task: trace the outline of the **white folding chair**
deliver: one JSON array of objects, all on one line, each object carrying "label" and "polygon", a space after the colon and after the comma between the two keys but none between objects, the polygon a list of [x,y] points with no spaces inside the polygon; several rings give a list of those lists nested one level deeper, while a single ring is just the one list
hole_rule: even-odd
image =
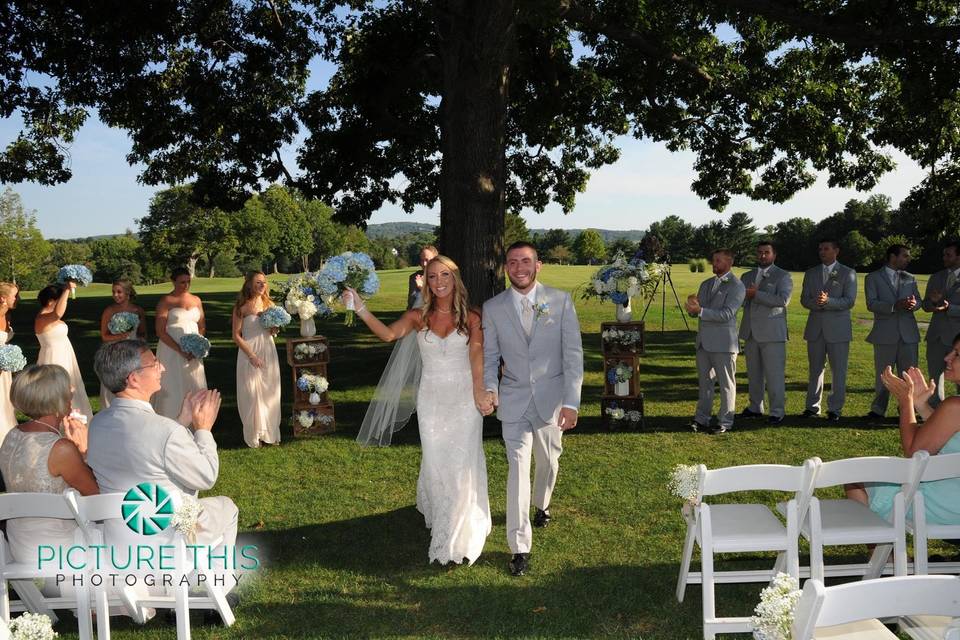
[{"label": "white folding chair", "polygon": [[864,640],[897,639],[896,635],[889,631],[878,619],[911,615],[960,616],[960,578],[951,576],[898,576],[898,577],[864,580],[825,588],[819,579],[810,579],[805,583],[802,595],[796,607],[791,636],[793,640],[810,640],[816,638],[830,638],[834,640]]},{"label": "white folding chair", "polygon": [[888,482],[902,485],[895,498],[891,521],[884,520],[862,503],[849,499],[819,499],[815,494],[811,500],[807,519],[801,524],[800,533],[810,542],[810,577],[823,581],[825,574],[823,547],[866,544],[876,545],[868,565],[845,565],[828,575],[862,575],[867,579],[881,575],[892,544],[894,555],[894,574],[900,576],[907,575],[905,504],[912,500],[929,456],[926,451],[917,451],[912,458],[890,457],[864,457],[825,462],[820,465],[814,484],[816,489],[863,482]]},{"label": "white folding chair", "polygon": [[[41,563],[37,561],[13,562],[6,535],[0,534],[0,619],[9,623],[12,610],[22,610],[48,615],[53,623],[59,621],[53,609],[76,609],[80,640],[90,640],[93,636],[88,584],[86,580],[78,580],[78,584],[73,587],[74,597],[64,596],[49,598],[42,595],[32,580],[37,579],[56,579],[58,575],[65,576],[71,585],[73,576],[83,577],[83,571],[74,571],[68,565],[60,566],[60,562]],[[68,497],[62,494],[28,493],[0,493],[0,522],[18,518],[46,518],[75,521],[75,515],[69,504]],[[9,591],[11,583],[20,597],[20,602],[11,602]],[[75,534],[75,544],[84,545],[84,540],[79,528]]]},{"label": "white folding chair", "polygon": [[914,572],[918,575],[925,575],[930,572],[955,574],[960,572],[960,562],[938,562],[930,569],[928,559],[928,539],[960,539],[960,525],[947,525],[926,522],[925,502],[921,487],[924,482],[936,481],[960,477],[960,453],[930,456],[920,480],[921,488],[914,494],[912,518],[906,521],[907,530],[914,538]]},{"label": "white folding chair", "polygon": [[[172,608],[176,612],[177,640],[189,640],[191,636],[189,613],[190,608],[216,610],[227,627],[235,623],[235,617],[222,589],[210,579],[204,580],[205,597],[191,597],[187,578],[197,573],[209,574],[204,569],[193,566],[195,558],[201,564],[206,560],[201,547],[194,553],[188,553],[185,539],[180,533],[174,533],[172,543],[174,547],[173,558],[173,585],[166,588],[173,594],[162,596],[140,596],[128,588],[120,589],[117,594],[124,605],[138,623],[146,621],[146,608]],[[79,517],[85,534],[92,540],[103,540],[103,532],[97,524],[112,520],[122,520],[121,507],[125,493],[112,493],[78,498]],[[109,618],[106,614],[108,601],[106,588],[96,590],[95,594],[98,614],[98,634],[102,640],[109,639]]]},{"label": "white folding chair", "polygon": [[[769,582],[779,569],[798,577],[799,567],[798,539],[799,525],[809,503],[819,459],[813,457],[801,466],[775,465],[749,465],[710,470],[701,464],[699,470],[699,495],[704,498],[727,493],[758,490],[794,492],[794,498],[785,503],[786,527],[766,504],[709,504],[702,501],[691,509],[684,509],[687,530],[676,593],[677,600],[683,602],[687,582],[702,584],[703,635],[705,639],[712,640],[718,632],[750,632],[752,628],[749,617],[716,617],[714,585],[719,583]],[[768,571],[714,571],[713,560],[714,553],[780,551],[774,568]],[[689,572],[695,543],[701,547],[701,572]]]}]

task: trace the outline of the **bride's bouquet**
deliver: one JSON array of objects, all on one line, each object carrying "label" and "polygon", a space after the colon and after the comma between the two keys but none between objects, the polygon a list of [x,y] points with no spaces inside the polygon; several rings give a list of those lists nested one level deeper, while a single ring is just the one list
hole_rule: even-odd
[{"label": "bride's bouquet", "polygon": [[205,337],[199,334],[185,334],[180,338],[179,343],[182,350],[198,359],[202,359],[208,356],[210,351],[211,345],[210,341]]},{"label": "bride's bouquet", "polygon": [[602,301],[608,300],[619,305],[627,305],[630,299],[642,294],[645,299],[651,297],[664,268],[655,263],[649,264],[637,256],[628,261],[619,251],[615,256],[612,264],[600,268],[584,286],[582,299],[596,298]]},{"label": "bride's bouquet", "polygon": [[[348,287],[354,289],[365,299],[370,297],[377,293],[380,285],[373,261],[368,255],[360,252],[346,252],[340,255],[330,258],[318,274],[319,279],[335,288],[333,301],[340,297]],[[351,299],[346,306],[345,322],[346,326],[352,326],[354,318],[354,311]]]},{"label": "bride's bouquet", "polygon": [[[57,275],[57,283],[64,284],[71,281],[75,282],[80,286],[87,286],[92,282],[93,278],[92,272],[86,266],[74,264],[72,265],[66,265],[60,268]],[[76,296],[76,291],[72,289],[71,295],[74,299]]]},{"label": "bride's bouquet", "polygon": [[15,373],[21,370],[27,365],[27,361],[22,352],[21,348],[16,345],[7,345],[0,346],[0,371]]},{"label": "bride's bouquet", "polygon": [[285,291],[283,302],[285,310],[291,314],[299,316],[303,320],[308,320],[316,316],[327,316],[332,314],[330,307],[324,303],[325,299],[333,297],[337,291],[333,284],[325,279],[321,280],[318,273],[308,272],[292,275],[285,284],[280,287]]},{"label": "bride's bouquet", "polygon": [[277,306],[273,306],[263,311],[259,315],[259,320],[263,328],[267,329],[282,328],[288,325],[292,320],[291,315],[283,307]]},{"label": "bride's bouquet", "polygon": [[137,330],[139,323],[139,317],[136,313],[130,312],[119,312],[112,315],[108,323],[108,331],[113,335],[129,334]]}]

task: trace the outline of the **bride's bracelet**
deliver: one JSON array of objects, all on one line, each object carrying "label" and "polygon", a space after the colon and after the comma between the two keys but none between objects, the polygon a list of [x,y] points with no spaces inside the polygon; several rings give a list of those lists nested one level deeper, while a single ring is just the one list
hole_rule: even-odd
[{"label": "bride's bracelet", "polygon": [[355,313],[359,315],[362,311],[366,310],[366,306],[365,304],[355,310]]}]

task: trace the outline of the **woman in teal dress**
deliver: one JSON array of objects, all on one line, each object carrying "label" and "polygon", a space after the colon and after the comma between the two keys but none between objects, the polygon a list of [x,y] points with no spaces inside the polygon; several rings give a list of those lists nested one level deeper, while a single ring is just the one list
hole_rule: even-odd
[{"label": "woman in teal dress", "polygon": [[[945,399],[935,410],[927,402],[936,390],[935,380],[926,381],[920,369],[912,367],[901,376],[896,376],[888,365],[881,377],[885,386],[898,401],[900,413],[900,439],[904,455],[909,457],[919,450],[925,450],[931,455],[960,452],[960,397],[956,396]],[[942,480],[921,483],[919,490],[923,493],[927,522],[933,524],[960,525],[960,478],[949,478]],[[890,519],[894,497],[901,487],[897,484],[869,483],[865,485],[851,485],[847,487],[847,496],[868,504],[871,510],[886,519]],[[954,340],[952,350],[945,356],[944,382],[960,383],[960,334]],[[915,408],[924,420],[922,425],[917,425]]]}]

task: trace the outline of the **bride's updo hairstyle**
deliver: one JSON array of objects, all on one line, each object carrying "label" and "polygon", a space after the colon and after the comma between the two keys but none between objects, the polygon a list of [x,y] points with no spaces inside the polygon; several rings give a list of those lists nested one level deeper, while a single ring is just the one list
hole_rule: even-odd
[{"label": "bride's updo hairstyle", "polygon": [[424,286],[422,290],[423,302],[421,313],[421,321],[426,331],[428,327],[427,316],[435,310],[436,301],[429,284],[429,273],[436,263],[450,271],[453,280],[452,307],[452,313],[457,332],[462,335],[468,335],[468,317],[469,309],[467,299],[467,293],[460,274],[459,268],[453,260],[443,255],[438,255],[429,261],[424,269]]}]

